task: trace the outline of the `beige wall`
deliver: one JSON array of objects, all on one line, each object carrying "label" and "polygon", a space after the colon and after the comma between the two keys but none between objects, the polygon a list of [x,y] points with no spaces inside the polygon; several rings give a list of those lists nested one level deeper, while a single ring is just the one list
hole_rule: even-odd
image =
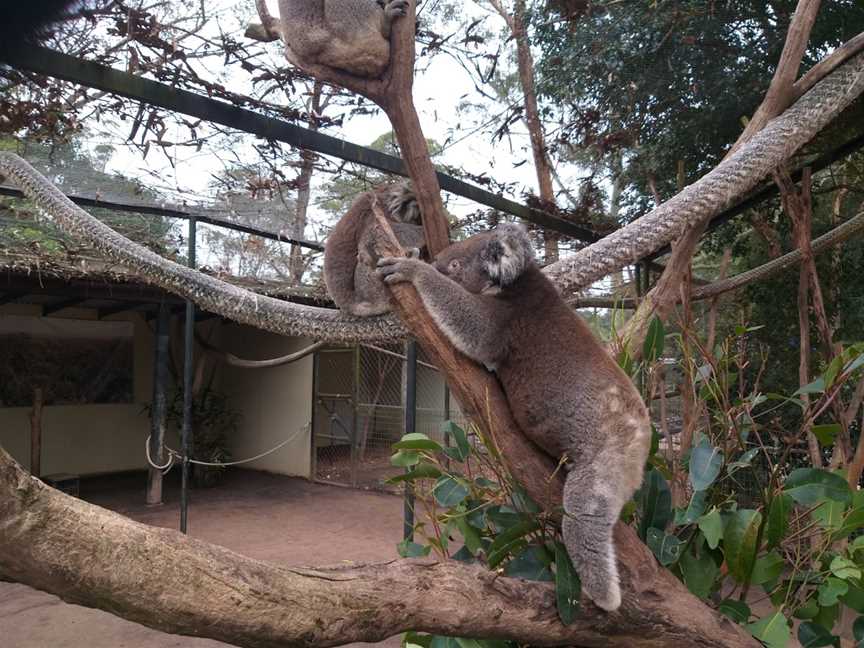
[{"label": "beige wall", "polygon": [[[265,457],[245,465],[245,467],[290,475],[310,477],[310,433],[307,427],[311,418],[313,359],[311,354],[303,359],[278,367],[258,369],[223,368],[220,378],[221,389],[228,395],[234,408],[243,413],[240,428],[229,444],[234,460],[249,458],[270,449],[292,436],[292,441],[279,450]],[[222,331],[220,344],[223,349],[245,359],[256,360],[274,358],[294,352],[310,344],[308,340],[297,338],[287,338],[241,325],[231,324]]]},{"label": "beige wall", "polygon": [[[134,322],[134,404],[71,405],[46,407],[43,416],[42,474],[68,472],[80,475],[147,468],[143,447],[151,425],[144,407],[152,398],[153,335],[145,320],[136,313],[123,313],[110,318]],[[294,363],[274,368],[250,370],[217,365],[213,386],[228,395],[232,406],[243,415],[239,429],[228,443],[234,460],[254,456],[275,446],[294,434],[294,440],[276,452],[244,467],[306,477],[310,475],[310,434],[305,427],[311,419],[312,375],[312,355]],[[199,325],[199,331],[218,346],[243,358],[266,359],[287,354],[309,345],[308,341],[278,336],[240,325],[220,325],[216,319]],[[0,444],[29,469],[29,407],[0,408]],[[0,315],[40,315],[39,307],[12,304],[0,307]],[[51,318],[97,319],[96,310],[67,309]],[[171,333],[176,365],[182,368],[180,328],[173,326]],[[176,434],[169,430],[168,443],[177,448]]]},{"label": "beige wall", "polygon": [[[152,389],[152,336],[143,317],[133,313],[124,313],[110,319],[132,321],[134,326],[134,404],[105,404],[46,406],[43,415],[42,475],[65,472],[83,475],[147,467],[143,449],[149,429],[149,420],[142,407],[149,402]],[[30,409],[25,407],[0,408],[0,444],[22,464],[29,469],[30,426],[29,419]],[[40,308],[33,306],[10,304],[0,307],[0,315],[40,315]],[[50,319],[67,318],[96,320],[97,314],[95,310],[69,308]]]}]

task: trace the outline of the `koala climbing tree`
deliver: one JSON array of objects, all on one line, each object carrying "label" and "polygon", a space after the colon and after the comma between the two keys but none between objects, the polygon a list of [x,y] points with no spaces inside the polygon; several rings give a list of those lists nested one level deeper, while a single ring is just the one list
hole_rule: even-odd
[{"label": "koala climbing tree", "polygon": [[565,303],[555,288],[535,264],[532,245],[523,227],[509,224],[454,244],[439,253],[431,265],[414,258],[386,257],[378,261],[379,273],[388,285],[408,282],[417,290],[428,314],[458,350],[497,374],[514,417],[527,437],[552,456],[564,456],[569,460],[563,494],[564,514],[562,525],[564,543],[581,578],[582,589],[598,607],[614,612],[622,602],[612,533],[622,508],[640,485],[651,439],[649,413],[629,377],[617,365],[583,321]]}]

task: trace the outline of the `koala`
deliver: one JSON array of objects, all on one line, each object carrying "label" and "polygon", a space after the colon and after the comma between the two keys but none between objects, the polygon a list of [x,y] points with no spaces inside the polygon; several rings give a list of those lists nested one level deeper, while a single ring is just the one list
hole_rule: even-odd
[{"label": "koala", "polygon": [[371,205],[373,195],[377,196],[379,203],[389,218],[393,230],[403,247],[417,250],[416,254],[426,246],[420,211],[412,185],[407,181],[398,183],[382,185],[360,195],[330,233],[325,244],[324,267],[324,277],[328,292],[339,308],[355,316],[368,317],[389,312],[389,293],[375,273],[375,263],[378,259],[375,249],[376,240],[381,235]]},{"label": "koala", "polygon": [[621,597],[612,532],[622,508],[640,485],[650,446],[650,420],[638,391],[579,316],[568,308],[556,289],[535,264],[532,246],[524,228],[508,224],[455,243],[438,254],[431,265],[415,259],[386,257],[378,261],[378,272],[387,284],[412,282],[431,317],[458,350],[496,373],[517,423],[530,439],[554,457],[566,456],[569,462],[563,495],[564,515],[562,525],[564,543],[581,579],[583,591],[601,608],[612,612],[620,606]]},{"label": "koala", "polygon": [[291,60],[295,57],[302,63],[308,62],[338,69],[363,78],[379,78],[390,64],[390,33],[393,19],[405,15],[410,4],[407,0],[280,0],[281,34]]}]

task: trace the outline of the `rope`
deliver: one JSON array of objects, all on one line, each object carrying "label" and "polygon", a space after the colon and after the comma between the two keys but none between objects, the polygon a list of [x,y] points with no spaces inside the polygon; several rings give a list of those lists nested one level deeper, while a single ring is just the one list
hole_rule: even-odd
[{"label": "rope", "polygon": [[[309,430],[310,424],[307,423],[271,449],[249,458],[230,462],[209,462],[186,458],[186,462],[203,466],[220,467],[228,467],[253,462],[277,451],[289,443],[295,440],[301,433]],[[165,474],[172,468],[175,460],[183,461],[183,455],[179,452],[166,445],[163,445],[164,450],[168,452],[169,458],[168,462],[163,466],[159,466],[152,460],[149,447],[150,439],[150,435],[148,435],[145,447],[146,457],[149,465],[155,469],[160,470]]]}]

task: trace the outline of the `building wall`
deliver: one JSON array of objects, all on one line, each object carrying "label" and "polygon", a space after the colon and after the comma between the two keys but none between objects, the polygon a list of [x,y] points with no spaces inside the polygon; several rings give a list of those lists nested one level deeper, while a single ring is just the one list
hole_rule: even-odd
[{"label": "building wall", "polygon": [[[152,389],[152,356],[153,342],[151,333],[144,319],[135,313],[122,313],[110,319],[133,322],[134,375],[133,382],[134,402],[127,404],[96,404],[45,406],[43,411],[42,454],[42,475],[66,472],[82,475],[145,468],[144,444],[149,431],[149,419],[142,407],[150,401]],[[30,468],[30,407],[25,407],[0,408],[0,444],[25,467]],[[57,315],[51,316],[51,320],[66,319],[97,320],[97,314],[95,310],[69,308]],[[40,315],[40,308],[36,306],[9,304],[0,308],[0,315]]]},{"label": "building wall", "polygon": [[[244,369],[226,366],[221,370],[220,387],[228,395],[234,408],[241,412],[242,416],[238,431],[228,443],[234,460],[249,458],[270,449],[290,438],[291,442],[272,454],[245,465],[245,467],[290,475],[310,477],[310,432],[308,426],[311,420],[313,359],[311,354],[303,359],[278,367],[254,369]],[[290,338],[260,331],[244,325],[231,324],[223,328],[220,337],[220,348],[244,359],[259,360],[274,358],[295,352],[311,344],[308,339]]]}]

